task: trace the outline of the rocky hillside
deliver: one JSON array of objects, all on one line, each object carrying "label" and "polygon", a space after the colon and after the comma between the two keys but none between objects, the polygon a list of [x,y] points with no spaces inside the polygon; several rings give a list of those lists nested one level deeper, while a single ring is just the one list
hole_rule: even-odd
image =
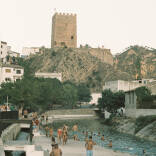
[{"label": "rocky hillside", "polygon": [[114,65],[107,64],[103,62],[95,56],[92,55],[88,52],[78,49],[65,48],[57,49],[43,49],[41,54],[34,55],[25,61],[29,63],[30,69],[34,72],[58,72],[62,73],[63,81],[70,80],[77,83],[81,82],[85,82],[93,91],[101,91],[105,81],[118,80],[118,79],[123,80],[130,80],[138,78],[156,78],[156,50],[154,49],[150,50],[147,48],[136,46],[131,46],[123,53],[114,57]]},{"label": "rocky hillside", "polygon": [[63,81],[69,80],[73,81],[77,83],[81,82],[85,82],[92,90],[93,91],[101,91],[105,81],[111,80],[122,79],[126,79],[124,80],[130,79],[132,78],[130,74],[123,72],[119,70],[115,70],[113,66],[109,64],[104,63],[96,57],[92,55],[89,53],[75,49],[71,49],[71,48],[67,49],[63,48],[64,49],[44,49],[42,54],[34,55],[25,61],[30,63],[29,64],[31,71],[38,72],[58,72],[62,73],[63,79]]},{"label": "rocky hillside", "polygon": [[154,49],[136,46],[131,46],[123,53],[115,57],[114,62],[114,68],[121,71],[126,72],[131,75],[132,75],[133,79],[140,78],[156,78],[156,49]]}]

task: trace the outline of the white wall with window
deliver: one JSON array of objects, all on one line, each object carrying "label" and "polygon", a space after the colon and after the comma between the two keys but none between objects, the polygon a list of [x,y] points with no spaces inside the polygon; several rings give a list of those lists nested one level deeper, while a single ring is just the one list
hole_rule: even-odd
[{"label": "white wall with window", "polygon": [[9,65],[5,64],[5,65],[0,66],[0,84],[4,82],[14,82],[19,80],[22,79],[24,72],[24,68],[20,66],[16,65]]}]

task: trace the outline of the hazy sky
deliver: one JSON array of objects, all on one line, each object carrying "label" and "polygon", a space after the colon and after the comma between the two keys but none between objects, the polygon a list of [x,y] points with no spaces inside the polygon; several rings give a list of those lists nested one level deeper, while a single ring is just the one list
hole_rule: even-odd
[{"label": "hazy sky", "polygon": [[77,13],[77,25],[78,47],[81,43],[83,45],[87,43],[93,47],[104,46],[111,49],[112,53],[121,52],[128,46],[136,44],[156,48],[156,0],[0,0],[0,40],[8,42],[8,44],[12,46],[12,50],[21,51],[22,47],[36,46],[40,46],[45,45],[46,47],[50,47],[51,39],[51,30],[52,16],[54,12],[55,7],[58,12],[73,13]]}]

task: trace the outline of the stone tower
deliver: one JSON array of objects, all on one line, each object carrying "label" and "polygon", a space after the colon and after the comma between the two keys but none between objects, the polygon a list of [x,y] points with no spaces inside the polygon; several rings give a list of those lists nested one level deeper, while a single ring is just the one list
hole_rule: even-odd
[{"label": "stone tower", "polygon": [[67,47],[76,48],[77,46],[77,29],[76,14],[72,15],[74,14],[55,13],[53,17],[52,18],[52,31],[51,42],[51,46],[52,48],[59,47]]}]

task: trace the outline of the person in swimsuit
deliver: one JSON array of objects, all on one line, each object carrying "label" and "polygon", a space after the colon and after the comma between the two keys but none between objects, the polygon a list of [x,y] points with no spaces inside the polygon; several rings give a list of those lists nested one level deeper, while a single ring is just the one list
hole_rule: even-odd
[{"label": "person in swimsuit", "polygon": [[90,136],[88,141],[87,141],[85,145],[86,149],[86,155],[89,156],[93,156],[93,146],[97,144],[94,142],[93,143],[92,136]]}]

